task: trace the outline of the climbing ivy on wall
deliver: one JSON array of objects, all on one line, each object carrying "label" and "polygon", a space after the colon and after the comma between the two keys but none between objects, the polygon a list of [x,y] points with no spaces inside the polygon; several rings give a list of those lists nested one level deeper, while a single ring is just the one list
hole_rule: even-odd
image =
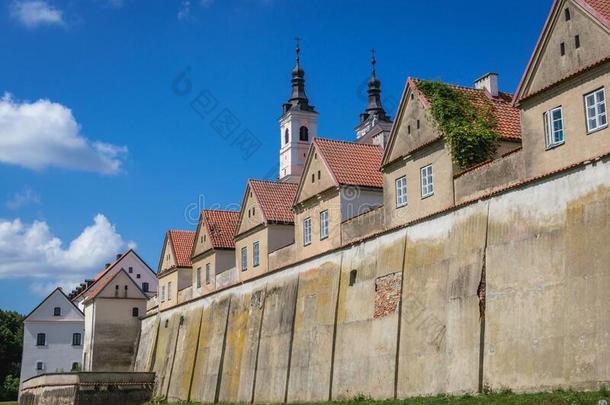
[{"label": "climbing ivy on wall", "polygon": [[499,135],[495,129],[496,122],[493,116],[491,104],[474,103],[469,95],[443,83],[431,81],[418,82],[417,87],[431,103],[431,113],[440,130],[444,134],[446,143],[450,150],[454,163],[463,169],[492,158],[496,152],[499,142]]}]

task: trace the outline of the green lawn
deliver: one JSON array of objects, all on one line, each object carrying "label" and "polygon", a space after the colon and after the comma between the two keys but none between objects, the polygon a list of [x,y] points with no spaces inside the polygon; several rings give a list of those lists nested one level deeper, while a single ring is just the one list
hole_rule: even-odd
[{"label": "green lawn", "polygon": [[16,401],[10,401],[4,402],[0,401],[0,405],[18,405],[18,402]]},{"label": "green lawn", "polygon": [[[480,395],[419,397],[402,400],[398,400],[376,401],[364,399],[357,399],[349,401],[325,402],[316,403],[312,405],[443,405],[448,404],[471,405],[487,404],[530,405],[565,405],[588,404],[597,405],[599,400],[605,399],[607,402],[610,397],[608,390],[603,390],[595,392],[557,391],[550,393],[518,394],[507,392],[484,394]],[[181,403],[181,405],[199,405],[195,403]],[[151,405],[158,402],[152,402],[142,405]]]}]

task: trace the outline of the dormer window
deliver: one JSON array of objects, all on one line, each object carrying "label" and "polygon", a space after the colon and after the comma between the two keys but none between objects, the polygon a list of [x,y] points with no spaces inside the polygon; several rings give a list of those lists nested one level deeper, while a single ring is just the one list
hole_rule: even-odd
[{"label": "dormer window", "polygon": [[301,126],[299,130],[299,137],[300,141],[308,141],[308,128],[304,126]]}]

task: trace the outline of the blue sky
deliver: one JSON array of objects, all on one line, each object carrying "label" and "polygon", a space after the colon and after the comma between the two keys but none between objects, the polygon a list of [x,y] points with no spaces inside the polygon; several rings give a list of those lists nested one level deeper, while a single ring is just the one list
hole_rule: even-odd
[{"label": "blue sky", "polygon": [[[0,3],[0,283],[0,308],[29,312],[53,285],[71,283],[95,272],[119,250],[135,244],[140,255],[155,269],[166,228],[195,229],[194,221],[184,214],[206,207],[235,207],[240,201],[247,178],[263,178],[276,167],[279,144],[278,118],[289,93],[290,72],[294,64],[294,36],[302,37],[302,57],[308,96],[319,113],[319,134],[324,137],[350,140],[365,102],[363,87],[369,73],[369,49],[375,47],[386,109],[393,117],[407,76],[411,76],[467,85],[489,70],[499,72],[501,91],[514,92],[550,8],[551,0],[515,0],[510,2],[470,1],[385,1],[175,0],[12,0]],[[226,109],[241,123],[233,135],[248,129],[261,145],[247,160],[231,139],[226,140],[212,128],[214,117]],[[214,98],[216,107],[202,118],[189,104],[202,91]],[[173,83],[185,70],[191,86],[187,94]]]}]

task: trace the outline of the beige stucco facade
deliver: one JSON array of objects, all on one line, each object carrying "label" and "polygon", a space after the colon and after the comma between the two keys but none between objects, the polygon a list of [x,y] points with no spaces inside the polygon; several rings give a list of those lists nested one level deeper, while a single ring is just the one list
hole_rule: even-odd
[{"label": "beige stucco facade", "polygon": [[192,284],[193,298],[210,293],[216,289],[216,275],[221,274],[226,271],[235,266],[235,249],[212,249],[193,258]]},{"label": "beige stucco facade", "polygon": [[[83,371],[130,371],[134,360],[140,326],[140,316],[144,316],[146,312],[146,298],[126,273],[122,270],[112,280],[95,298],[85,303],[85,315],[86,321],[83,354]],[[137,307],[137,313],[133,311]]]},{"label": "beige stucco facade", "polygon": [[[240,282],[253,278],[269,271],[269,254],[294,242],[294,225],[290,224],[268,224],[259,226],[242,235],[238,235],[235,242],[235,264]],[[253,250],[255,242],[258,242],[259,250],[259,263],[256,267],[254,264]],[[246,247],[247,253],[247,258],[246,269],[242,271],[242,248]]]},{"label": "beige stucco facade", "polygon": [[246,197],[242,205],[241,210],[240,224],[238,228],[237,235],[242,234],[247,231],[251,229],[264,222],[264,218],[262,214],[262,210],[253,193],[249,185],[246,190]]},{"label": "beige stucco facade", "polygon": [[[525,73],[517,95],[522,113],[523,151],[526,177],[532,177],[564,167],[604,153],[610,150],[610,131],[607,126],[591,132],[587,125],[587,112],[585,96],[596,90],[604,89],[606,94],[606,115],[607,113],[607,96],[610,85],[610,31],[573,1],[565,0],[559,3],[550,16],[549,21],[534,52],[532,60]],[[564,142],[548,148],[545,133],[544,113],[561,106]]]},{"label": "beige stucco facade", "polygon": [[[337,247],[341,245],[341,200],[339,191],[334,187],[304,201],[295,207],[295,236],[296,260],[300,260],[308,257],[314,256]],[[328,236],[324,238],[321,234],[321,221],[320,214],[325,211],[328,213]],[[308,217],[311,222],[311,242],[305,245],[304,234],[304,222]]]},{"label": "beige stucco facade", "polygon": [[[610,150],[610,130],[607,125],[602,129],[592,132],[587,132],[587,122],[584,96],[601,88],[606,89],[606,98],[610,87],[610,62],[607,63],[571,80],[527,100],[522,103],[522,124],[524,136],[523,140],[526,176],[531,177],[564,167],[601,154]],[[550,148],[546,148],[543,113],[557,107],[562,107],[564,134],[565,140],[563,144]]]},{"label": "beige stucco facade", "polygon": [[[266,272],[268,268],[268,259],[269,247],[268,243],[269,231],[268,227],[262,225],[257,228],[239,237],[235,242],[235,264],[239,277],[239,281],[244,281],[262,274]],[[257,241],[259,248],[259,264],[255,266],[253,260],[253,246]],[[247,254],[246,266],[243,266],[242,251],[245,247]]]},{"label": "beige stucco facade", "polygon": [[[550,19],[550,23],[543,35],[540,43],[533,56],[533,62],[525,76],[522,91],[523,95],[534,94],[588,66],[593,64],[610,56],[609,35],[608,29],[601,24],[571,0],[562,0]],[[576,36],[578,36],[579,47],[576,49]],[[570,17],[566,20],[566,9],[568,10]],[[562,43],[564,48],[564,55],[561,54]]]},{"label": "beige stucco facade", "polygon": [[177,268],[176,267],[159,274],[159,309],[162,310],[177,305],[179,302],[178,297],[179,291],[180,291],[191,286],[192,280],[192,268]]},{"label": "beige stucco facade", "polygon": [[[453,205],[453,177],[454,171],[451,157],[444,145],[444,141],[440,139],[432,145],[413,154],[384,168],[384,205],[386,226],[390,228],[394,226],[401,225],[412,220],[443,209]],[[433,176],[433,194],[422,198],[421,183],[421,169],[432,164]],[[407,203],[397,208],[396,195],[396,180],[404,176],[406,177],[407,185]]]}]

